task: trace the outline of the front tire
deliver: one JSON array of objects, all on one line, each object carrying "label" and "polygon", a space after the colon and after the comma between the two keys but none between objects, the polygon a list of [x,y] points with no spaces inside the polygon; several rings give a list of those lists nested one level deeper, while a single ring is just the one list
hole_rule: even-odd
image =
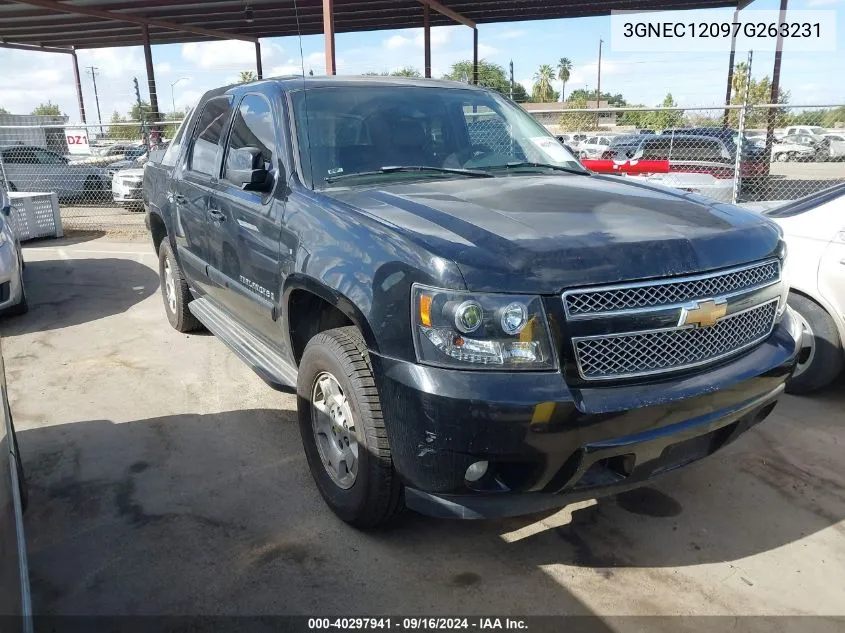
[{"label": "front tire", "polygon": [[301,435],[310,470],[322,497],[338,517],[356,527],[364,529],[376,527],[391,520],[402,509],[402,485],[394,468],[377,389],[373,377],[371,364],[363,338],[356,327],[342,327],[319,333],[308,342],[300,363],[297,382],[298,412]]},{"label": "front tire", "polygon": [[806,394],[822,388],[834,381],[842,369],[843,363],[843,350],[835,324],[827,312],[819,305],[807,297],[791,292],[788,299],[789,305],[798,315],[802,322],[802,348],[799,353],[799,361],[795,372],[786,385],[786,391],[793,394]]},{"label": "front tire", "polygon": [[191,294],[184,276],[171,248],[169,241],[165,238],[161,243],[159,250],[159,262],[160,282],[165,309],[168,320],[173,328],[180,332],[189,332],[200,328],[200,323],[189,310],[188,305],[193,298]]}]

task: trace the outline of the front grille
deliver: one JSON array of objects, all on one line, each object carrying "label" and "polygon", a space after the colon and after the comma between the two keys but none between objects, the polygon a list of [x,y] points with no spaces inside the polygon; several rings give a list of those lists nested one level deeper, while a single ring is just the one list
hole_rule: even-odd
[{"label": "front grille", "polygon": [[779,260],[770,260],[746,266],[709,274],[673,280],[663,280],[655,282],[641,282],[600,289],[575,290],[564,293],[564,304],[568,316],[580,317],[662,306],[675,305],[695,300],[755,289],[776,282],[780,276]]},{"label": "front grille", "polygon": [[581,377],[588,380],[615,379],[634,377],[684,369],[715,361],[740,351],[765,339],[773,329],[779,300],[775,299],[766,303],[725,317],[710,328],[692,327],[672,328],[577,338],[572,338]]}]

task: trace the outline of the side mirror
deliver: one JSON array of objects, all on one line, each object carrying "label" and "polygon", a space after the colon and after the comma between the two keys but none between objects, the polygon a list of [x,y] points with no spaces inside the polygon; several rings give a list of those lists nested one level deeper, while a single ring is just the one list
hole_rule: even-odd
[{"label": "side mirror", "polygon": [[253,147],[246,147],[238,149],[231,150],[227,159],[226,172],[226,180],[237,186],[249,191],[268,192],[272,189],[274,183],[271,173],[265,168],[263,156],[260,149]]},{"label": "side mirror", "polygon": [[12,206],[8,205],[2,207],[2,214],[8,218],[11,214],[11,207]]}]

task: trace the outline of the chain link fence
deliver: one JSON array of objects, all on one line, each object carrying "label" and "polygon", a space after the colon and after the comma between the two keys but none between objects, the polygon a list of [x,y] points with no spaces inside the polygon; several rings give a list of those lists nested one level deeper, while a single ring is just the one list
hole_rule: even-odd
[{"label": "chain link fence", "polygon": [[[553,105],[530,113],[547,126],[589,169],[696,193],[721,201],[767,206],[795,199],[845,181],[845,106],[758,105],[699,108],[558,108]],[[106,125],[73,125],[58,120],[50,123],[0,126],[0,182],[22,206],[30,195],[34,200],[56,199],[64,231],[100,231],[129,235],[144,235],[141,190],[143,170],[150,148],[165,148],[179,121],[110,123]],[[465,113],[471,142],[510,155],[511,136],[498,115],[490,111],[476,109]]]},{"label": "chain link fence", "polygon": [[59,122],[43,125],[0,125],[0,185],[12,194],[18,205],[24,205],[30,200],[42,200],[51,194],[58,205],[64,231],[100,231],[129,236],[141,235],[145,232],[141,194],[143,171],[150,149],[164,149],[178,122],[163,121],[158,123],[128,122],[110,123],[106,125],[78,125]]},{"label": "chain link fence", "polygon": [[751,206],[771,206],[816,192],[845,181],[845,105],[813,106],[767,104],[763,105],[706,108],[563,108],[532,111],[588,168],[700,194],[725,202],[747,203]]}]

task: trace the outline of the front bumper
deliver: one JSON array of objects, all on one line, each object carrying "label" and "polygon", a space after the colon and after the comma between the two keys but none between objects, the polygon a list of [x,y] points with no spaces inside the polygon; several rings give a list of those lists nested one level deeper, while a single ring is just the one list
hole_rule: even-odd
[{"label": "front bumper", "polygon": [[[769,415],[796,363],[799,331],[789,310],[767,341],[737,358],[692,374],[637,385],[568,388],[560,373],[459,371],[428,367],[371,354],[395,466],[406,487],[406,503],[414,509],[431,515],[469,518],[516,515],[560,507],[577,500],[617,493],[715,452]],[[466,468],[478,461],[488,461],[487,474],[475,483],[465,480]]]},{"label": "front bumper", "polygon": [[133,181],[126,182],[118,181],[113,181],[112,188],[112,195],[114,202],[121,203],[131,203],[140,204],[142,201],[142,183]]}]

